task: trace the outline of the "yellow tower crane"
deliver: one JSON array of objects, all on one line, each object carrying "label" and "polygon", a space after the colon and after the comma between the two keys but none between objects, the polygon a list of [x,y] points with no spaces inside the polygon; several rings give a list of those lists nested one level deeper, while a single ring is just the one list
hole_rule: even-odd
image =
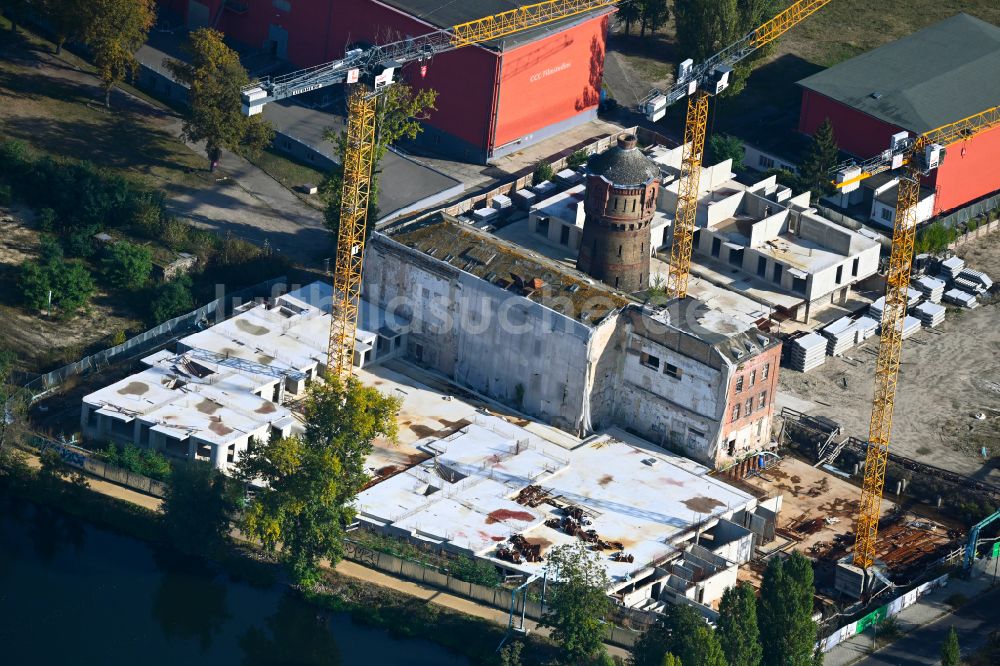
[{"label": "yellow tower crane", "polygon": [[[378,101],[392,82],[395,71],[409,62],[423,61],[441,53],[503,37],[569,17],[619,4],[619,0],[546,0],[414,38],[375,47],[348,51],[342,59],[282,76],[256,81],[242,91],[244,113],[251,116],[261,112],[266,103],[344,82],[353,86],[348,96],[347,147],[343,167],[344,172],[340,222],[333,276],[332,321],[328,346],[327,372],[340,377],[351,374],[360,298],[367,223],[377,131]],[[733,66],[759,48],[776,39],[831,0],[801,0],[697,67],[690,59],[682,63],[676,83],[665,93],[654,92],[643,104],[651,121],[661,118],[667,105],[690,95],[685,134],[685,149],[670,271],[670,292],[676,296],[686,296],[699,181],[708,115],[708,98],[724,90]]]},{"label": "yellow tower crane", "polygon": [[680,64],[677,78],[673,86],[665,92],[654,90],[641,102],[640,109],[654,123],[665,115],[666,107],[686,96],[688,101],[683,142],[681,171],[678,186],[678,200],[674,223],[667,288],[669,296],[684,297],[687,293],[690,271],[693,237],[695,229],[700,175],[704,154],[709,107],[709,98],[722,92],[729,85],[729,78],[734,66],[760,48],[774,41],[800,22],[828,4],[831,0],[799,0],[771,19],[748,33],[701,64],[695,66],[690,58]]},{"label": "yellow tower crane", "polygon": [[343,165],[343,186],[340,221],[333,277],[332,319],[328,347],[327,373],[342,377],[351,374],[362,282],[362,273],[376,142],[379,99],[392,82],[395,70],[409,62],[422,61],[445,52],[510,35],[555,21],[617,4],[618,0],[550,0],[507,11],[415,38],[375,47],[348,51],[343,59],[283,76],[256,81],[242,91],[244,114],[259,114],[266,103],[339,83],[353,84],[348,99],[347,147]]},{"label": "yellow tower crane", "polygon": [[894,135],[889,149],[862,164],[850,163],[838,167],[835,185],[845,193],[855,190],[865,178],[893,169],[905,168],[899,180],[898,194],[881,327],[881,336],[876,364],[875,383],[861,502],[859,509],[853,565],[866,570],[875,560],[875,551],[888,455],[902,344],[902,333],[906,310],[916,228],[916,212],[919,199],[920,179],[938,167],[950,145],[970,139],[980,133],[1000,126],[1000,105],[971,116],[912,138],[905,132]]}]

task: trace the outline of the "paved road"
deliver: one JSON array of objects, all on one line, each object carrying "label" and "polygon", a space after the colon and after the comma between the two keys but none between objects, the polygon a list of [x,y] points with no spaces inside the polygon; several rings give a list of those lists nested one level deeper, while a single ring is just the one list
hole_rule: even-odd
[{"label": "paved road", "polygon": [[959,636],[959,641],[964,654],[969,654],[985,644],[990,631],[1000,628],[1000,586],[959,608],[954,614],[946,615],[938,620],[913,631],[886,648],[856,663],[856,666],[914,666],[933,665],[938,663],[940,646],[950,628],[954,626]]}]

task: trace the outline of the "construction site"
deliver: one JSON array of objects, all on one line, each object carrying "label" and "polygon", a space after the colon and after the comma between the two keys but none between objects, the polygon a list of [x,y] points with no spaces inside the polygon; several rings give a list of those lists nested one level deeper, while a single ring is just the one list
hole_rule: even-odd
[{"label": "construction site", "polygon": [[[1000,275],[1000,252],[985,233],[935,253],[914,253],[921,185],[942,165],[965,154],[958,142],[1000,131],[998,109],[887,138],[883,152],[856,156],[829,175],[837,196],[850,197],[868,178],[891,173],[897,180],[891,233],[855,222],[808,191],[781,186],[776,175],[735,169],[731,159],[704,164],[710,104],[729,86],[734,67],[828,3],[798,2],[703,63],[683,61],[669,90],[652,90],[636,111],[647,119],[586,146],[587,161],[571,167],[563,154],[550,181],[523,174],[487,192],[377,225],[368,219],[379,102],[404,69],[467,47],[471,50],[554,22],[562,30],[606,30],[611,0],[554,0],[449,28],[439,24],[424,37],[351,50],[329,64],[254,82],[243,91],[245,114],[304,92],[349,82],[347,139],[336,257],[323,279],[281,288],[134,360],[133,371],[81,396],[79,429],[88,448],[115,442],[151,448],[177,460],[202,460],[229,474],[253,440],[303,433],[303,402],[311,383],[350,376],[401,400],[398,439],[377,441],[365,464],[370,480],[355,500],[358,531],[412,546],[446,562],[465,557],[496,569],[509,590],[546,582],[549,551],[562,545],[584,542],[608,575],[608,595],[640,625],[673,604],[687,604],[714,623],[722,593],[742,579],[758,586],[768,562],[798,550],[815,563],[818,609],[830,630],[943,574],[967,570],[976,557],[979,526],[1000,502],[1000,381],[997,294],[990,275]],[[449,123],[441,134],[484,159],[512,150],[503,140],[534,142],[530,132],[589,118],[597,102],[589,97],[577,111],[554,123],[534,122],[458,142]],[[669,142],[647,127],[683,101],[687,106],[682,143]],[[489,58],[506,60],[502,46]]]}]

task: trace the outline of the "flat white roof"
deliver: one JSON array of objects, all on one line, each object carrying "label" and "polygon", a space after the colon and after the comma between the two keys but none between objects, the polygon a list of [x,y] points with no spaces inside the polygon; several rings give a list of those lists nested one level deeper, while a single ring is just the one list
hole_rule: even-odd
[{"label": "flat white roof", "polygon": [[[419,444],[434,457],[363,491],[356,500],[360,519],[374,526],[408,533],[415,539],[443,544],[525,573],[538,573],[545,565],[545,552],[554,545],[574,542],[577,538],[544,523],[563,514],[557,505],[580,507],[602,540],[621,543],[625,552],[634,555],[634,563],[611,561],[611,549],[600,553],[601,561],[613,581],[620,581],[651,564],[674,555],[701,522],[729,516],[751,504],[755,498],[707,474],[707,470],[643,442],[626,443],[613,436],[600,437],[570,450],[496,417],[477,415],[477,422],[444,439],[426,439]],[[542,545],[543,562],[515,564],[495,558],[497,545],[507,545],[512,534],[522,534],[529,543]],[[515,502],[519,492],[530,484],[542,488],[552,499],[534,508]]]},{"label": "flat white roof", "polygon": [[583,203],[586,186],[581,183],[543,200],[531,206],[531,212],[572,222],[577,219],[577,207]]}]

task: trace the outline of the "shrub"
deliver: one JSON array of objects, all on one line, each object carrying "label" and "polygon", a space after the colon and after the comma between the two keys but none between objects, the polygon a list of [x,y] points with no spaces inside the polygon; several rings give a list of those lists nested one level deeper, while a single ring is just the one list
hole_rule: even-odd
[{"label": "shrub", "polygon": [[12,201],[12,191],[10,186],[5,184],[0,184],[0,205],[9,205]]},{"label": "shrub", "polygon": [[187,240],[190,227],[176,218],[171,217],[162,222],[161,239],[168,247],[174,250],[182,250]]},{"label": "shrub", "polygon": [[148,282],[152,267],[152,254],[149,248],[126,242],[119,242],[110,247],[102,263],[104,272],[110,284],[118,288],[134,290],[142,288]]},{"label": "shrub", "polygon": [[449,572],[456,578],[463,581],[491,587],[497,587],[501,584],[502,580],[496,567],[488,562],[480,560],[475,560],[465,556],[459,556],[449,565]]},{"label": "shrub", "polygon": [[586,163],[589,159],[589,155],[586,150],[580,149],[570,154],[567,158],[567,166],[572,169],[574,169]]},{"label": "shrub", "polygon": [[168,461],[163,455],[156,451],[145,449],[141,449],[131,444],[127,444],[120,449],[113,443],[110,443],[99,454],[108,464],[125,469],[131,472],[159,480],[164,481],[169,478],[171,469]]},{"label": "shrub", "polygon": [[736,137],[729,135],[720,134],[711,136],[708,143],[707,150],[707,162],[710,164],[716,164],[727,159],[732,159],[732,167],[734,171],[742,171],[744,167],[743,163],[745,152],[744,146],[742,141]]},{"label": "shrub", "polygon": [[533,175],[533,183],[536,184],[552,179],[554,175],[554,172],[551,164],[540,160],[536,165]]},{"label": "shrub", "polygon": [[44,231],[50,232],[56,229],[57,225],[57,216],[54,210],[50,208],[43,208],[38,211],[38,219],[39,227]]},{"label": "shrub", "polygon": [[53,257],[43,262],[28,261],[22,265],[19,283],[24,304],[35,310],[42,310],[48,307],[50,291],[52,306],[60,309],[64,316],[69,316],[86,304],[94,289],[93,279],[85,266],[75,261],[64,262],[59,257]]},{"label": "shrub", "polygon": [[156,287],[150,300],[150,318],[157,324],[190,311],[194,309],[194,299],[192,293],[192,281],[189,276],[183,275]]}]

